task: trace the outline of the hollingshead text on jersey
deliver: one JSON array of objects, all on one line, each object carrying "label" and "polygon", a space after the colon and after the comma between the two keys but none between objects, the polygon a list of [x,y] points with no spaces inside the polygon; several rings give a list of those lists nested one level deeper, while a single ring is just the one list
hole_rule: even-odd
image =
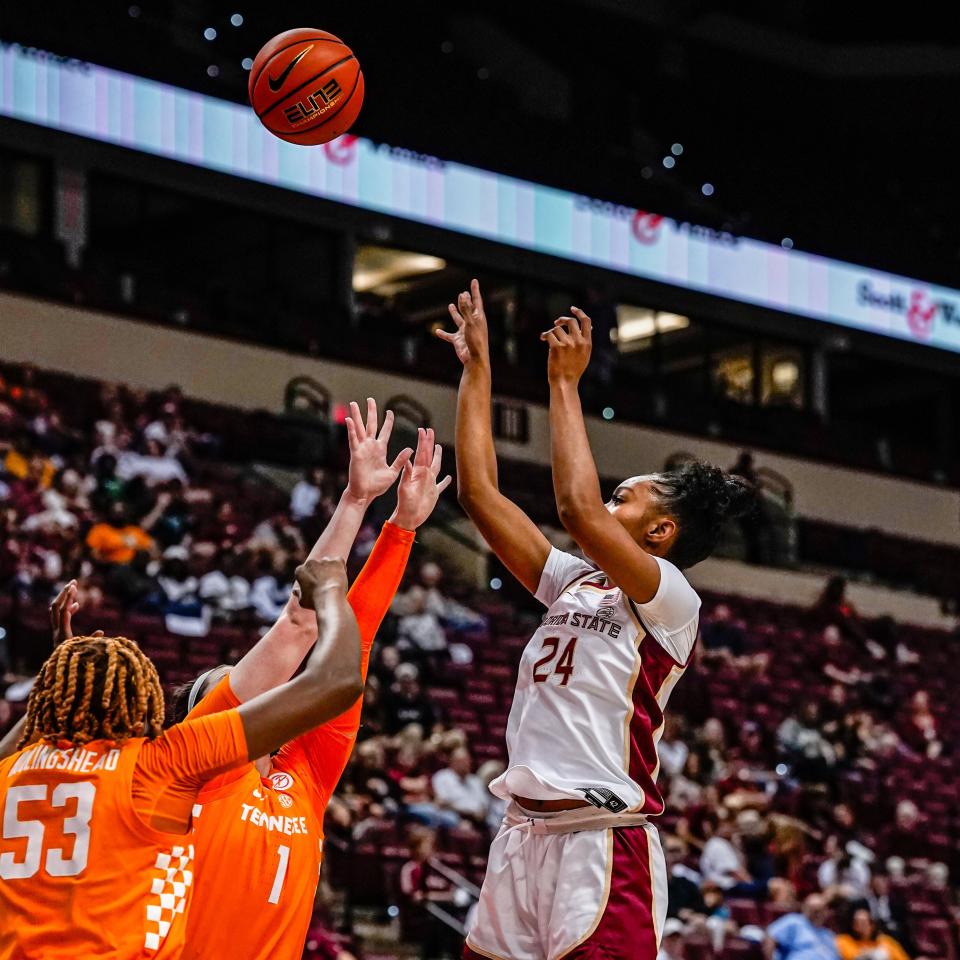
[{"label": "hollingshead text on jersey", "polygon": [[113,771],[117,768],[121,751],[114,748],[102,754],[79,747],[63,750],[42,743],[31,748],[25,749],[8,771],[8,778],[24,770],[52,769],[73,772],[84,773],[102,770]]}]

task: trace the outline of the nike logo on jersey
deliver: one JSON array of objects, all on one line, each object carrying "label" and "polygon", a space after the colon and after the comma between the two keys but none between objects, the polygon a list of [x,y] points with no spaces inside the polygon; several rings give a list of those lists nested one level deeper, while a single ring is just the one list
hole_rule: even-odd
[{"label": "nike logo on jersey", "polygon": [[297,63],[313,48],[313,43],[294,57],[278,77],[268,77],[268,82],[270,90],[274,92],[278,92]]}]

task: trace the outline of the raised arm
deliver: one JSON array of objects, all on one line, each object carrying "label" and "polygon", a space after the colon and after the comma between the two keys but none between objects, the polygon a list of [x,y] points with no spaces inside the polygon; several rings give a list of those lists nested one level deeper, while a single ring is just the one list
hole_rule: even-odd
[{"label": "raised arm", "polygon": [[249,758],[253,760],[271,753],[293,738],[341,714],[360,697],[362,690],[360,636],[356,618],[346,599],[346,570],[341,559],[309,560],[297,570],[297,586],[300,604],[315,613],[318,638],[302,672],[295,678],[258,696],[239,707]]},{"label": "raised arm", "polygon": [[597,471],[587,435],[578,390],[579,381],[588,365],[591,351],[591,318],[574,307],[575,318],[559,318],[553,329],[540,336],[549,346],[548,374],[550,394],[551,452],[554,488],[558,513],[564,526],[585,553],[636,603],[647,603],[656,595],[660,582],[660,568],[655,558],[643,550],[604,505]]},{"label": "raised arm", "polygon": [[456,431],[456,458],[459,501],[494,553],[529,591],[535,594],[551,547],[537,526],[519,507],[500,492],[491,420],[492,384],[486,319],[478,280],[471,281],[471,291],[460,294],[456,305],[450,303],[449,311],[457,327],[456,333],[439,330],[437,336],[453,345],[463,369],[458,395]]},{"label": "raised arm", "polygon": [[[382,429],[378,435],[377,408],[373,399],[368,397],[366,424],[356,403],[351,403],[351,415],[346,421],[350,450],[349,482],[329,523],[308,555],[307,560],[332,557],[346,561],[370,503],[392,485],[412,454],[409,448],[404,449],[392,463],[388,464],[386,456],[394,418],[391,410],[386,412]],[[243,703],[291,678],[318,637],[316,619],[311,610],[304,610],[292,596],[278,619],[260,641],[244,656],[231,673],[230,685],[233,692]]]},{"label": "raised arm", "polygon": [[[452,482],[449,476],[438,482],[442,458],[442,448],[434,444],[433,431],[421,429],[415,459],[405,465],[398,490],[398,504],[391,521],[386,524],[369,558],[350,589],[346,598],[358,621],[361,649],[361,677],[366,680],[371,650],[377,632],[402,580],[414,538],[413,532],[431,515],[441,492]],[[280,769],[302,757],[309,764],[312,779],[323,805],[332,793],[349,759],[360,725],[362,701],[358,700],[342,714],[286,745],[276,759]]]},{"label": "raised arm", "polygon": [[[52,636],[52,646],[54,650],[59,644],[73,636],[72,625],[72,616],[81,608],[78,599],[78,584],[75,579],[68,582],[49,606]],[[15,723],[0,740],[0,761],[11,755],[16,751],[26,724],[25,716]],[[100,637],[104,635],[102,630],[96,630],[90,636]]]}]

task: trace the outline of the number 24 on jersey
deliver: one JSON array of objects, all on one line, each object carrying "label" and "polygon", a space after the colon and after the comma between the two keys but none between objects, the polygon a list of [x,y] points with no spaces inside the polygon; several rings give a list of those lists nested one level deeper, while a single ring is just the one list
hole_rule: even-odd
[{"label": "number 24 on jersey", "polygon": [[[561,677],[558,685],[565,687],[574,671],[574,655],[577,641],[576,637],[572,637],[560,653],[561,639],[556,637],[546,637],[542,642],[541,652],[545,654],[534,665],[532,675],[535,683],[546,683],[552,673]],[[555,659],[557,664],[552,665]]]}]

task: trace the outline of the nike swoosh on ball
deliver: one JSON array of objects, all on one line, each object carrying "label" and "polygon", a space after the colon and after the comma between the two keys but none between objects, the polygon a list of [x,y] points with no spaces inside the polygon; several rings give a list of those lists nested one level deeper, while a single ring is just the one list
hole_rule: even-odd
[{"label": "nike swoosh on ball", "polygon": [[313,48],[312,44],[292,59],[288,65],[278,77],[268,77],[268,83],[271,90],[275,93],[280,89],[292,70],[299,61]]}]

